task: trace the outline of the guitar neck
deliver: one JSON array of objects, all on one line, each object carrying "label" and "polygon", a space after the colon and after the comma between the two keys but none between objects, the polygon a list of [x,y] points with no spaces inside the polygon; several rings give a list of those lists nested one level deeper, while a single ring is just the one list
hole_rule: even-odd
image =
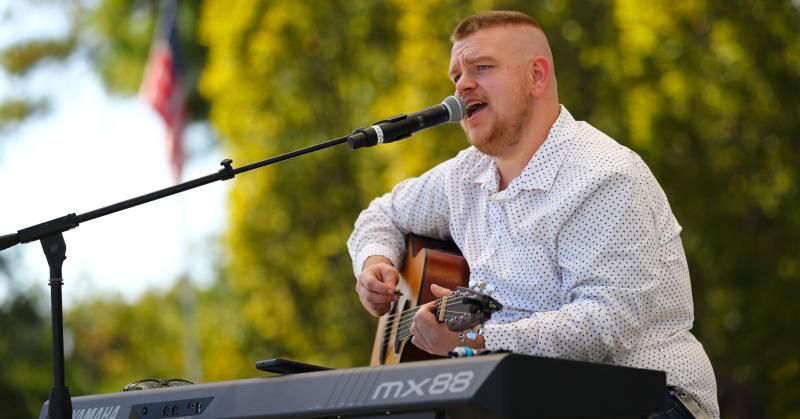
[{"label": "guitar neck", "polygon": [[469,268],[465,259],[459,255],[455,245],[435,240],[411,235],[407,236],[405,260],[402,265],[401,276],[402,290],[406,297],[402,297],[392,308],[390,315],[381,317],[375,337],[371,365],[380,365],[436,358],[412,345],[406,345],[411,335],[410,328],[413,318],[420,306],[430,302],[436,303],[438,307],[442,306],[430,289],[433,284],[449,289],[454,289],[467,284],[469,277]]},{"label": "guitar neck", "polygon": [[[395,315],[389,316],[390,319],[395,316],[399,316],[397,335],[397,339],[405,339],[411,336],[410,327],[415,315],[422,306],[417,306],[403,311]],[[448,311],[448,306],[451,302],[449,297],[444,297],[430,302],[435,305],[436,309],[434,314],[440,322],[444,320],[445,313]],[[388,333],[386,337],[388,340]]]},{"label": "guitar neck", "polygon": [[[413,318],[418,311],[422,306],[418,306],[405,310],[393,316],[399,316],[399,319],[397,333],[397,339],[400,340],[405,339],[411,337],[410,327],[413,321]],[[433,302],[438,305],[443,299],[438,299]],[[390,335],[386,334],[386,339],[388,339]],[[388,328],[386,332],[391,332]]]}]

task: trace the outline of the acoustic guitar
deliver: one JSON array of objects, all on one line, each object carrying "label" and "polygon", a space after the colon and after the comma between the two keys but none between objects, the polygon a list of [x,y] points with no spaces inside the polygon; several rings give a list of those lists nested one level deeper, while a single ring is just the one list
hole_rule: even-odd
[{"label": "acoustic guitar", "polygon": [[[427,353],[411,343],[410,325],[414,315],[421,306],[430,302],[435,302],[437,320],[445,323],[450,330],[460,332],[473,328],[488,320],[493,312],[502,309],[502,305],[481,290],[467,288],[469,281],[469,267],[455,244],[409,234],[406,241],[406,253],[397,289],[401,294],[398,300],[392,304],[388,313],[380,318],[372,351],[371,365],[384,365],[439,358],[443,357]],[[438,299],[430,291],[431,284],[435,284],[455,291],[450,296]]]}]

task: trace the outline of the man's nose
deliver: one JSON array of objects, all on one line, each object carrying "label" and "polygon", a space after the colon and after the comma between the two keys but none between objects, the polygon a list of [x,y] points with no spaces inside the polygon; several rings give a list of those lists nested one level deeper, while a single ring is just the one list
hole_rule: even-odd
[{"label": "man's nose", "polygon": [[455,85],[456,89],[457,96],[463,96],[464,93],[469,91],[475,89],[476,85],[476,80],[465,72],[461,76]]}]

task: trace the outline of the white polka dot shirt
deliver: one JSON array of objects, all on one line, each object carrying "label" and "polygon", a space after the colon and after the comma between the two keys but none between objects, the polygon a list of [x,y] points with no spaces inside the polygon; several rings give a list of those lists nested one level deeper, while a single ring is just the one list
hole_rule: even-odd
[{"label": "white polka dot shirt", "polygon": [[719,418],[714,372],[701,344],[690,333],[694,317],[688,268],[679,234],[681,229],[672,213],[663,190],[640,157],[585,122],[576,121],[562,105],[560,116],[551,128],[549,135],[519,176],[504,191],[498,191],[499,176],[492,158],[471,147],[419,177],[401,182],[389,193],[375,200],[360,214],[348,244],[357,275],[369,255],[384,255],[399,266],[404,250],[404,236],[408,233],[455,241],[469,264],[472,279],[481,279],[496,286],[493,296],[505,306],[485,325],[485,344],[488,349],[506,349],[519,353],[606,363],[667,371],[667,382],[688,391],[712,418]]}]

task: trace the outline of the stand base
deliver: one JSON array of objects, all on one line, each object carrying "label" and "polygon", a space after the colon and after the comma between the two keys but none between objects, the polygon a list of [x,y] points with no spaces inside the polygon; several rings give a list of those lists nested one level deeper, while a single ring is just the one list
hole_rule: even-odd
[{"label": "stand base", "polygon": [[72,419],[72,408],[71,397],[67,386],[55,386],[51,388],[49,395],[48,412],[48,419]]}]

